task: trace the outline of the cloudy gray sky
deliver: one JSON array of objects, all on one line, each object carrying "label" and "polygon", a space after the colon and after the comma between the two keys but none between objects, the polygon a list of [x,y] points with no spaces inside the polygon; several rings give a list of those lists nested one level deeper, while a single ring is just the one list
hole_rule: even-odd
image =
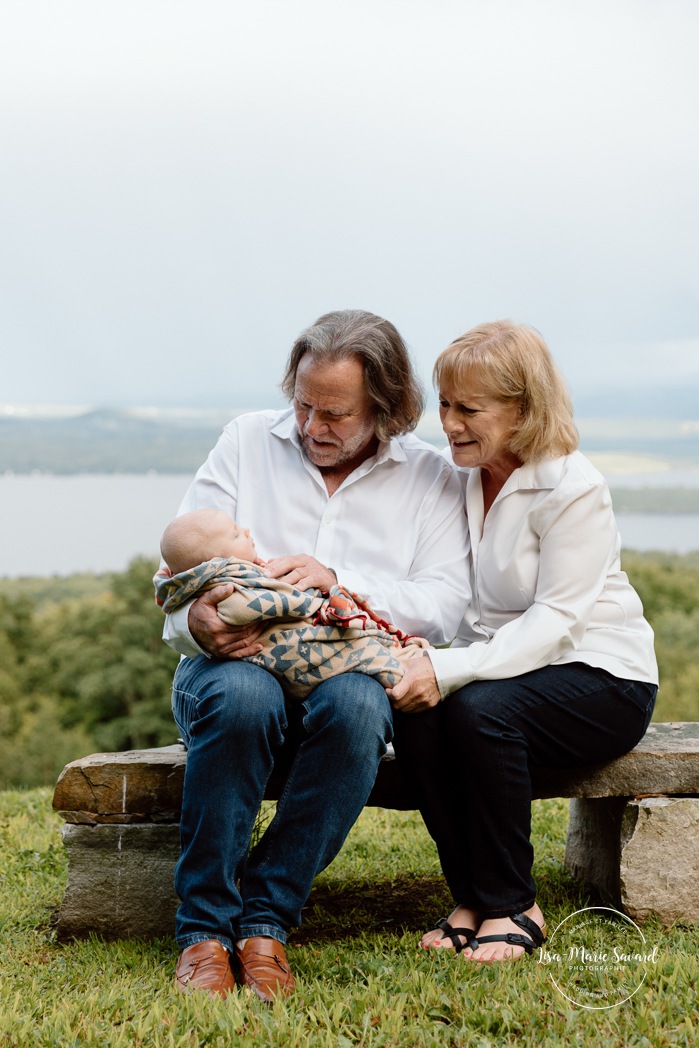
[{"label": "cloudy gray sky", "polygon": [[600,385],[699,384],[699,4],[690,0],[237,0],[5,0],[0,11],[0,336],[3,358],[0,403],[227,405],[274,402],[276,379],[297,332],[326,310],[356,305],[390,317],[406,337],[426,378],[437,351],[476,322],[505,316],[535,324],[547,338],[574,391]]}]

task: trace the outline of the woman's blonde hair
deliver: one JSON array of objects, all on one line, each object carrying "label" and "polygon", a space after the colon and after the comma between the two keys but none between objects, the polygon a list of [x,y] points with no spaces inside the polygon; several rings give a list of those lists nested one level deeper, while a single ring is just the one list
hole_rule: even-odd
[{"label": "woman's blonde hair", "polygon": [[451,343],[439,356],[434,366],[433,379],[436,388],[450,391],[452,395],[458,397],[468,390],[471,383],[477,382],[484,394],[506,403],[519,405],[520,417],[508,448],[523,462],[569,454],[579,446],[578,432],[573,420],[572,404],[563,378],[555,365],[544,340],[535,329],[507,321],[498,321],[475,327]]}]

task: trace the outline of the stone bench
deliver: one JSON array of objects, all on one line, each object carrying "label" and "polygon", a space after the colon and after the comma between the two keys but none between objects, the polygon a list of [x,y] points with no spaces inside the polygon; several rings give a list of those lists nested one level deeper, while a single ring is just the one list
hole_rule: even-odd
[{"label": "stone bench", "polygon": [[[565,862],[575,876],[596,890],[607,903],[624,909],[633,919],[642,921],[655,912],[666,924],[678,919],[699,922],[699,723],[654,723],[633,752],[601,766],[572,770],[534,769],[535,796],[572,798]],[[57,781],[52,806],[64,817],[63,838],[69,856],[69,879],[58,917],[57,935],[63,939],[95,932],[107,938],[152,937],[172,934],[177,901],[173,886],[173,869],[179,853],[179,819],[186,754],[181,744],[157,749],[95,754],[68,764]],[[404,810],[415,808],[415,801],[394,759],[383,760],[368,805]],[[272,778],[267,796],[276,799],[281,780]]]}]

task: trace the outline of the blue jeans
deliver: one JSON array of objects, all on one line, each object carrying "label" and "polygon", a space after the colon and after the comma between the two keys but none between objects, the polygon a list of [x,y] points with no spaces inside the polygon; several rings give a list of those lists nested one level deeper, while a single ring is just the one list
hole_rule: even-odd
[{"label": "blue jeans", "polygon": [[532,789],[529,765],[572,767],[606,762],[632,749],[643,736],[651,717],[657,689],[653,684],[617,678],[603,670],[577,663],[547,667],[506,680],[474,681],[448,696],[441,704],[423,713],[394,714],[395,750],[405,777],[416,789],[423,818],[438,848],[442,869],[455,901],[478,911],[481,918],[510,916],[532,906],[536,894],[531,872],[533,857],[530,835]]},{"label": "blue jeans", "polygon": [[[317,686],[302,703],[287,701],[277,680],[265,670],[245,661],[215,660],[202,656],[180,662],[173,685],[173,713],[188,751],[181,818],[181,855],[175,871],[175,888],[181,901],[176,922],[177,941],[182,948],[215,937],[230,950],[238,938],[267,934],[285,943],[288,929],[301,923],[301,910],[310,893],[314,877],[334,859],[370,794],[381,758],[392,735],[391,709],[383,687],[374,678],[358,673],[341,674]],[[266,786],[275,764],[289,770],[274,818],[248,857],[250,838]]]}]

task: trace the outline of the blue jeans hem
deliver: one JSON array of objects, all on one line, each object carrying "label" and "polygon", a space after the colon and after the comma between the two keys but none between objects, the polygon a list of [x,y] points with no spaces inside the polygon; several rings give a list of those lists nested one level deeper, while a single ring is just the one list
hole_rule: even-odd
[{"label": "blue jeans hem", "polygon": [[249,924],[251,925],[241,926],[239,932],[239,938],[248,938],[262,936],[273,938],[283,944],[287,943],[287,932],[280,927],[267,924]]},{"label": "blue jeans hem", "polygon": [[186,936],[178,937],[177,941],[179,946],[183,950],[198,943],[209,941],[213,939],[219,941],[228,951],[232,956],[234,952],[234,942],[226,936],[217,934],[196,933],[192,933]]}]

